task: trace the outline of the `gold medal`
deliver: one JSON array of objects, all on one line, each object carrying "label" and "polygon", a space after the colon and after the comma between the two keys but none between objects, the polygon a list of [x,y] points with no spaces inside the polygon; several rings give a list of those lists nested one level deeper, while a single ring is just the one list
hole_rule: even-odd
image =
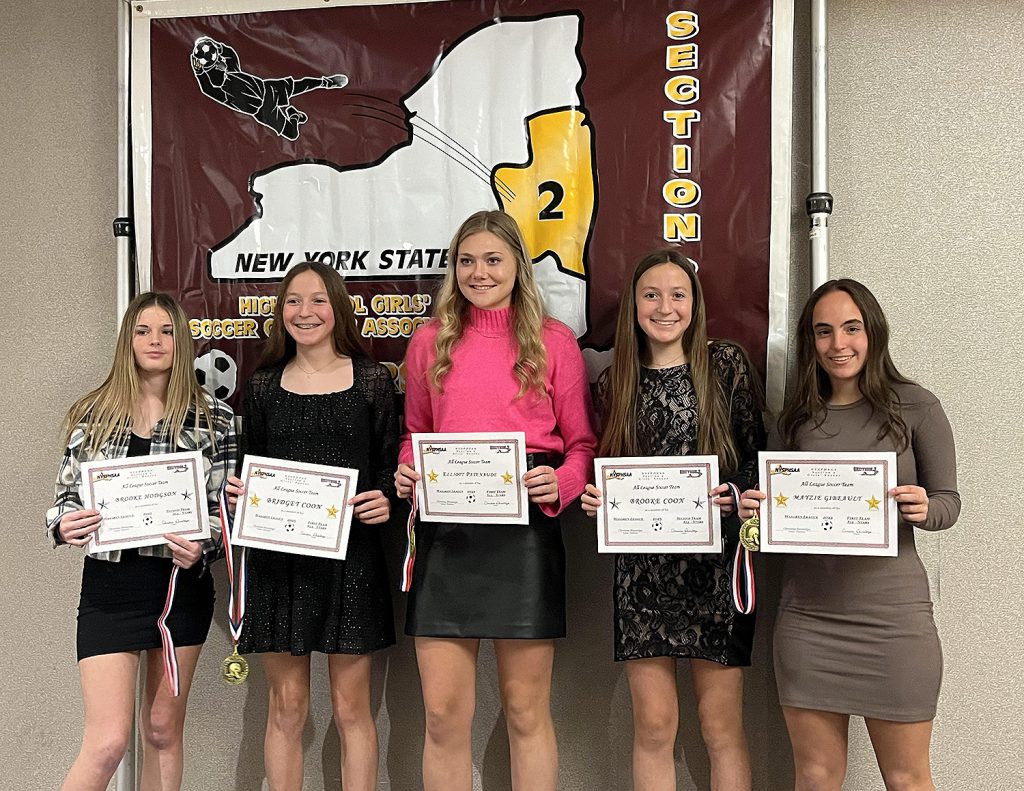
[{"label": "gold medal", "polygon": [[739,536],[739,541],[744,548],[751,552],[755,552],[759,550],[759,517],[756,515],[742,522],[740,527]]},{"label": "gold medal", "polygon": [[246,680],[249,673],[249,668],[247,660],[237,652],[237,646],[235,646],[232,654],[223,661],[222,670],[222,677],[225,683],[234,686],[242,685]]}]

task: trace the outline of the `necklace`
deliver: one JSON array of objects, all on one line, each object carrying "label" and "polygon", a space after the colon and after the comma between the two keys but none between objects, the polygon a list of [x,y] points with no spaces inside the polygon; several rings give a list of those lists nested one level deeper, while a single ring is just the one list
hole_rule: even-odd
[{"label": "necklace", "polygon": [[650,364],[646,366],[648,369],[658,370],[674,366],[683,362],[684,354],[680,354],[675,358],[665,363],[659,364]]},{"label": "necklace", "polygon": [[297,357],[292,360],[297,368],[309,378],[318,373],[325,371],[343,358],[336,357],[326,364],[318,368],[311,370],[306,370],[298,361]]}]

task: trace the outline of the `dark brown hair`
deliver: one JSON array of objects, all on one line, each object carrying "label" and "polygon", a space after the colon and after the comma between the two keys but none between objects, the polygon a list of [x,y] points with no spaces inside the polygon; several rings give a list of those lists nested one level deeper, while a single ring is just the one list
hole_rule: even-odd
[{"label": "dark brown hair", "polygon": [[780,433],[788,447],[795,448],[797,433],[806,422],[813,421],[815,430],[821,426],[827,413],[827,405],[832,393],[831,379],[818,362],[814,336],[813,315],[816,305],[825,295],[839,291],[847,293],[860,312],[868,342],[866,359],[859,377],[858,388],[873,410],[883,416],[877,439],[891,435],[898,450],[906,449],[909,440],[907,428],[901,414],[901,402],[893,385],[912,382],[897,370],[888,350],[889,332],[887,320],[877,300],[868,288],[857,281],[843,278],[831,280],[818,287],[810,296],[799,319],[797,330],[797,364],[795,389],[786,402],[779,420]]},{"label": "dark brown hair", "polygon": [[333,310],[334,324],[332,339],[335,353],[352,357],[367,357],[368,355],[357,327],[353,306],[341,276],[337,271],[319,262],[307,261],[294,265],[279,284],[273,316],[273,323],[264,347],[259,367],[266,368],[292,359],[296,352],[296,344],[285,328],[283,318],[284,302],[292,281],[302,272],[311,272],[320,277]]},{"label": "dark brown hair", "polygon": [[637,406],[641,363],[649,361],[648,339],[636,319],[636,289],[639,280],[647,271],[662,264],[671,263],[682,269],[689,278],[692,289],[691,320],[680,341],[690,363],[692,380],[697,399],[697,454],[718,454],[723,473],[736,470],[739,462],[730,419],[731,398],[724,392],[722,383],[711,369],[706,322],[706,312],[701,285],[692,261],[675,248],[655,250],[642,258],[635,267],[629,287],[622,291],[617,321],[613,362],[608,372],[608,398],[599,456],[630,456],[641,455],[637,434]]}]

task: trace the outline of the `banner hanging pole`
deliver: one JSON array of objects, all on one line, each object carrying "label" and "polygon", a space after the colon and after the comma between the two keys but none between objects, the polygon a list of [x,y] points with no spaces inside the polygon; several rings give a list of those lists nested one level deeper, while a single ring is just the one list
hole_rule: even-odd
[{"label": "banner hanging pole", "polygon": [[810,251],[811,290],[815,289],[829,278],[829,234],[828,221],[833,208],[833,197],[829,191],[828,59],[827,0],[811,0],[812,69],[811,80],[812,104],[812,158],[811,191],[806,200],[806,210],[810,220],[809,238]]},{"label": "banner hanging pole", "polygon": [[[117,157],[117,211],[119,220],[132,217],[132,210],[129,184],[130,180],[131,156],[129,133],[129,112],[130,24],[130,8],[125,0],[115,0],[117,4],[118,92]],[[117,244],[117,308],[118,324],[131,298],[133,287],[131,266],[134,235],[120,232],[115,221],[115,237]]]},{"label": "banner hanging pole", "polygon": [[[129,127],[130,9],[125,0],[114,0],[117,4],[117,47],[118,51],[117,78],[118,103],[117,144],[117,209],[118,219],[115,223],[115,237],[117,248],[116,288],[117,308],[117,324],[119,324],[130,300],[133,288],[132,257],[131,250],[135,236],[118,232],[118,222],[132,216],[131,198],[129,186],[129,177],[131,162]],[[136,771],[137,716],[133,716],[127,751],[116,771],[114,780],[116,791],[136,791]]]}]

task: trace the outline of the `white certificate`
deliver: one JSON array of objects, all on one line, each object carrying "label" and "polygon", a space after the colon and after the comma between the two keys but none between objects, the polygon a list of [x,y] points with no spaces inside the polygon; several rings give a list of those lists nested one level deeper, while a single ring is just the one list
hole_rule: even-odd
[{"label": "white certificate", "polygon": [[702,456],[603,458],[595,459],[595,478],[603,502],[597,514],[598,552],[609,553],[716,553],[722,550],[720,513],[707,493],[718,484],[718,456]]},{"label": "white certificate", "polygon": [[760,508],[760,548],[762,552],[844,555],[897,556],[898,514],[895,500],[887,492],[896,485],[896,454],[892,452],[857,453],[760,452],[759,457],[760,489],[768,496]]},{"label": "white certificate", "polygon": [[356,494],[358,470],[246,455],[241,475],[245,495],[238,500],[232,542],[237,545],[288,553],[335,559],[345,559],[354,508],[346,503]]},{"label": "white certificate", "polygon": [[422,476],[416,487],[420,519],[429,522],[529,524],[529,498],[522,478],[527,470],[525,433],[509,432],[502,434],[478,433],[414,433],[412,437],[414,466]]},{"label": "white certificate", "polygon": [[102,518],[99,527],[87,547],[89,554],[167,543],[164,534],[172,533],[191,540],[208,539],[210,532],[204,461],[200,451],[128,457],[121,459],[88,461],[81,464],[83,506],[99,511]]}]

